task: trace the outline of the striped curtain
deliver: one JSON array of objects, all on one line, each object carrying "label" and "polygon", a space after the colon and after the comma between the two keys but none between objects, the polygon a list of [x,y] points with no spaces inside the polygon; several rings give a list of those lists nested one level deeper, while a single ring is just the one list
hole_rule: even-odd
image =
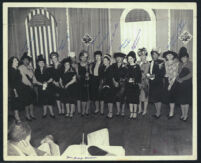
[{"label": "striped curtain", "polygon": [[57,46],[58,39],[57,41],[58,36],[57,29],[57,24],[55,19],[49,12],[44,9],[33,9],[28,15],[25,20],[25,24],[26,34],[27,43],[28,55],[32,57],[33,61],[33,65],[35,69],[36,67],[36,60],[38,55],[42,54],[46,60],[46,64],[48,65],[50,64],[49,55],[52,51],[56,52],[58,44]]}]

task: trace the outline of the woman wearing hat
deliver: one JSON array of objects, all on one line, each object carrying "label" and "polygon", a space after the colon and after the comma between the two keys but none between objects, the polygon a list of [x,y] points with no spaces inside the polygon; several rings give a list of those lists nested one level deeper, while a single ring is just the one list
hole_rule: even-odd
[{"label": "woman wearing hat", "polygon": [[127,56],[128,65],[127,68],[127,73],[126,90],[126,99],[129,105],[130,113],[130,119],[138,117],[137,116],[137,105],[139,104],[139,100],[140,90],[139,85],[141,82],[141,76],[142,78],[140,66],[137,64],[136,63],[136,55],[134,51],[131,51]]},{"label": "woman wearing hat", "polygon": [[74,68],[72,66],[72,61],[70,57],[66,58],[62,61],[62,70],[60,80],[60,84],[63,89],[62,90],[62,95],[61,93],[62,101],[66,106],[66,113],[65,117],[73,117],[73,113],[75,109],[76,97],[76,72]]},{"label": "woman wearing hat", "polygon": [[[104,104],[106,103],[108,106],[108,111],[109,109],[108,116],[109,117],[111,117],[111,115],[113,107],[113,100],[114,102],[113,95],[114,97],[112,90],[113,83],[112,80],[112,73],[110,64],[111,62],[111,55],[107,54],[105,54],[103,59],[103,63],[104,67],[103,68],[103,72],[101,76],[100,77],[100,83],[99,88],[100,92],[101,108],[101,113],[103,116],[104,112]],[[110,112],[110,116],[109,114]]]},{"label": "woman wearing hat", "polygon": [[177,88],[177,95],[176,100],[179,105],[180,103],[182,114],[180,118],[181,120],[186,121],[188,118],[188,112],[190,104],[192,104],[192,63],[193,62],[189,61],[189,55],[186,48],[184,47],[182,47],[179,52],[179,57],[180,61],[178,70],[177,83],[178,81]]},{"label": "woman wearing hat", "polygon": [[142,48],[138,50],[138,56],[140,57],[140,61],[137,62],[140,67],[142,74],[142,80],[140,88],[140,94],[139,113],[138,111],[139,115],[142,111],[142,104],[144,101],[144,109],[142,115],[145,115],[147,113],[148,99],[149,85],[149,81],[147,77],[148,72],[149,70],[150,64],[146,59],[146,58],[148,54],[147,50],[144,48]]},{"label": "woman wearing hat", "polygon": [[53,110],[53,106],[55,103],[55,101],[52,89],[52,80],[45,63],[45,58],[44,60],[43,55],[39,55],[37,59],[37,67],[35,71],[35,76],[37,80],[38,81],[43,84],[38,86],[38,100],[39,104],[43,106],[43,117],[44,119],[47,115],[47,109],[49,108],[51,118],[55,118],[55,116]]},{"label": "woman wearing hat", "polygon": [[178,73],[178,66],[179,62],[174,58],[177,58],[177,54],[175,52],[171,51],[167,51],[163,53],[163,56],[166,60],[165,65],[165,83],[164,87],[165,89],[164,94],[165,92],[164,101],[165,103],[169,103],[170,109],[169,116],[168,114],[168,119],[174,117],[174,111],[176,99],[176,84],[177,84],[176,80]]},{"label": "woman wearing hat", "polygon": [[155,116],[154,114],[153,117],[158,118],[156,119],[160,118],[161,110],[161,103],[162,99],[163,89],[162,91],[163,85],[164,67],[164,61],[160,59],[159,58],[160,54],[157,50],[153,50],[151,51],[152,61],[150,63],[150,67],[148,72],[147,77],[149,80],[149,97],[148,101],[152,103],[154,103],[156,110]]},{"label": "woman wearing hat", "polygon": [[[77,66],[77,90],[78,88],[77,95],[77,101],[78,113],[81,113],[82,116],[90,114],[89,113],[89,106],[90,102],[89,95],[89,82],[90,76],[89,74],[90,70],[88,62],[88,52],[86,51],[81,51],[79,55],[79,59],[80,61]],[[82,109],[82,114],[81,112]]]},{"label": "woman wearing hat", "polygon": [[17,122],[20,122],[21,120],[19,115],[19,111],[23,110],[24,108],[22,101],[23,100],[21,92],[22,86],[22,77],[19,70],[18,69],[18,65],[19,61],[18,58],[14,57],[10,57],[8,63],[8,80],[10,93],[9,94],[11,98],[10,104],[11,108],[14,112],[14,115]]},{"label": "woman wearing hat", "polygon": [[90,66],[90,100],[94,102],[95,102],[95,112],[94,112],[95,114],[99,112],[100,105],[100,101],[99,92],[98,90],[100,81],[100,76],[103,71],[102,54],[102,52],[100,51],[96,51],[95,53],[94,51],[94,56],[95,60]]},{"label": "woman wearing hat", "polygon": [[55,97],[56,101],[59,114],[60,115],[65,114],[64,111],[65,113],[64,109],[64,105],[61,101],[61,95],[60,97],[61,91],[61,87],[59,83],[59,81],[61,74],[61,63],[59,61],[59,56],[57,52],[52,52],[50,55],[50,59],[51,59],[53,64],[49,69],[50,74],[52,79],[53,86],[53,90]]},{"label": "woman wearing hat", "polygon": [[[114,57],[116,61],[116,63],[115,63],[111,66],[112,72],[113,88],[114,100],[116,103],[117,108],[117,112],[116,115],[119,116],[121,112],[122,117],[123,115],[124,117],[125,101],[125,83],[127,70],[123,63],[123,59],[124,59],[126,55],[122,53],[118,52],[120,53],[114,53]],[[109,117],[112,117],[112,113],[109,113]],[[122,110],[121,107],[121,103],[122,105]]]},{"label": "woman wearing hat", "polygon": [[43,83],[38,82],[35,77],[32,67],[30,65],[31,59],[25,51],[21,59],[21,63],[22,63],[18,68],[22,76],[22,81],[23,85],[22,88],[23,104],[25,107],[26,115],[26,119],[29,121],[31,121],[31,119],[36,119],[34,115],[34,110],[33,106],[36,101],[36,95],[33,88],[33,84],[43,85],[41,84]]}]

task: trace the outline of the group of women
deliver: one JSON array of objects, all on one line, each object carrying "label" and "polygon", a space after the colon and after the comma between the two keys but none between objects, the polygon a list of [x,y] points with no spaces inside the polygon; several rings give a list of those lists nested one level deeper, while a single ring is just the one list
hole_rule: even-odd
[{"label": "group of women", "polygon": [[[53,107],[56,103],[59,115],[72,118],[77,107],[77,112],[83,116],[88,114],[93,103],[95,108],[94,113],[104,115],[106,107],[108,110],[107,118],[113,118],[113,107],[114,103],[116,107],[116,116],[125,116],[125,107],[127,103],[130,111],[129,119],[136,119],[139,114],[145,115],[147,112],[148,103],[154,103],[156,110],[155,118],[160,118],[161,114],[161,103],[169,104],[170,108],[168,119],[173,118],[174,114],[175,104],[180,104],[182,116],[179,118],[185,122],[188,118],[188,112],[192,99],[192,64],[189,60],[189,55],[186,48],[182,47],[178,54],[172,51],[167,51],[163,53],[163,59],[159,59],[160,53],[156,50],[151,50],[152,61],[147,61],[148,52],[145,48],[139,49],[137,54],[141,60],[137,61],[135,52],[133,50],[126,55],[120,52],[113,55],[116,62],[112,63],[111,55],[107,54],[103,55],[101,51],[94,52],[94,62],[88,63],[89,54],[86,50],[79,53],[79,63],[76,62],[75,58],[70,57],[64,58],[60,63],[58,53],[53,52],[49,55],[53,65],[47,66],[45,60],[42,55],[38,56],[37,61],[37,67],[34,71],[30,65],[31,59],[25,52],[20,61],[20,65],[16,57],[9,58],[9,80],[11,96],[10,103],[15,115],[16,120],[20,121],[19,110],[25,108],[26,112],[26,119],[29,121],[35,119],[33,108],[37,98],[39,104],[43,106],[43,118],[47,117],[47,110],[49,110],[51,118],[55,118]],[[37,97],[34,88],[35,84],[38,88],[38,95]]]}]

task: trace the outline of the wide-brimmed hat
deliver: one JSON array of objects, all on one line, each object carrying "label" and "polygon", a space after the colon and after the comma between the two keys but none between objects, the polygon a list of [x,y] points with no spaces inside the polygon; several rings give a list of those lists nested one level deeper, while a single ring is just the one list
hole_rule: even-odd
[{"label": "wide-brimmed hat", "polygon": [[45,60],[42,54],[38,56],[37,61],[37,62],[42,61],[46,62],[45,61]]},{"label": "wide-brimmed hat", "polygon": [[110,62],[111,60],[111,55],[110,54],[106,54],[105,53],[104,58],[107,58]]},{"label": "wide-brimmed hat", "polygon": [[152,56],[155,52],[159,57],[161,53],[161,51],[159,49],[154,48],[151,50],[151,54]]},{"label": "wide-brimmed hat", "polygon": [[173,51],[167,50],[169,51],[164,52],[163,54],[163,58],[166,58],[168,54],[170,54],[174,56],[174,58],[178,57],[177,53]]},{"label": "wide-brimmed hat", "polygon": [[120,57],[123,58],[126,56],[124,53],[118,52],[116,53],[114,53],[114,58]]},{"label": "wide-brimmed hat", "polygon": [[50,56],[51,59],[53,56],[59,57],[59,54],[56,52],[51,52],[49,56]]},{"label": "wide-brimmed hat", "polygon": [[129,56],[130,56],[135,59],[136,59],[136,53],[134,51],[130,51],[127,56],[127,60]]},{"label": "wide-brimmed hat", "polygon": [[146,57],[148,54],[147,49],[143,47],[143,48],[138,49],[137,55],[138,54],[140,57],[140,53],[143,53],[141,52],[145,53]]},{"label": "wide-brimmed hat", "polygon": [[30,62],[32,59],[29,55],[28,57],[28,53],[26,51],[21,58],[20,60],[23,61],[24,59],[28,59]]},{"label": "wide-brimmed hat", "polygon": [[186,48],[185,47],[181,47],[179,51],[179,54],[178,55],[180,59],[183,57],[189,57],[189,55]]}]

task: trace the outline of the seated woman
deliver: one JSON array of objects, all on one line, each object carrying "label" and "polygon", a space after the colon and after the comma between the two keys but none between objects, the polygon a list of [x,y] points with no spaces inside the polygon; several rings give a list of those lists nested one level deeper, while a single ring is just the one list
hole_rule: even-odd
[{"label": "seated woman", "polygon": [[72,62],[71,58],[65,58],[62,62],[62,68],[60,80],[60,84],[62,88],[62,92],[61,99],[64,104],[66,104],[66,113],[65,117],[69,117],[69,115],[72,119],[75,108],[76,98],[76,90],[77,92],[76,85],[76,72],[74,68],[72,66]]},{"label": "seated woman", "polygon": [[23,122],[17,123],[11,119],[13,121],[9,123],[8,134],[8,138],[7,155],[10,156],[46,156],[51,155],[53,156],[58,155],[59,151],[58,153],[57,147],[58,147],[53,141],[53,140],[47,137],[44,139],[43,143],[48,143],[50,152],[50,154],[47,153],[32,146],[30,142],[31,138],[31,129],[29,125],[27,123]]}]

